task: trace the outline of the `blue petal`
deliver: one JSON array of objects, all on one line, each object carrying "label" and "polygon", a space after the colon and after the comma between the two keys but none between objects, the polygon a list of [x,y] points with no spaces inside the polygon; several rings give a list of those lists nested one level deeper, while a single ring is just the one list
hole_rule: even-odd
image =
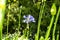
[{"label": "blue petal", "polygon": [[[33,16],[29,15],[25,16],[25,15],[22,17],[26,19],[22,21],[25,23],[34,22],[35,22],[35,20]],[[28,21],[28,19],[29,19],[29,20]]]},{"label": "blue petal", "polygon": [[30,21],[34,21],[36,19],[32,18],[31,17]]},{"label": "blue petal", "polygon": [[28,15],[29,20],[32,16],[30,15]]},{"label": "blue petal", "polygon": [[27,18],[28,17],[24,15],[23,18]]},{"label": "blue petal", "polygon": [[29,14],[29,19],[33,19],[34,17],[30,15]]}]

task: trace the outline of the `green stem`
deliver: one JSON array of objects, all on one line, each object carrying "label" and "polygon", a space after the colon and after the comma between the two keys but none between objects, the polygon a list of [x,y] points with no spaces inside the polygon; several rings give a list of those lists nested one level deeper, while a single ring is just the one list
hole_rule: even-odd
[{"label": "green stem", "polygon": [[29,35],[29,24],[27,22],[27,39]]},{"label": "green stem", "polygon": [[19,32],[20,26],[20,22],[21,14],[21,10],[20,8],[19,19],[18,30],[18,34]]},{"label": "green stem", "polygon": [[26,28],[24,30],[23,34],[26,38],[26,35],[28,39],[30,33],[29,32],[29,23],[27,23]]},{"label": "green stem", "polygon": [[[3,24],[5,12],[5,9],[6,5],[4,4],[6,4],[6,0],[0,0],[0,40],[2,40],[2,34]],[[2,3],[3,1],[4,3]]]},{"label": "green stem", "polygon": [[54,20],[54,16],[52,16],[50,24],[48,27],[48,29],[45,36],[45,40],[47,40],[50,34],[50,31],[52,27]]},{"label": "green stem", "polygon": [[55,40],[55,34],[56,26],[58,19],[60,11],[60,6],[59,9],[55,20],[53,32],[52,38],[53,36],[52,40]]},{"label": "green stem", "polygon": [[[8,15],[7,20],[7,35],[6,36],[8,37],[8,31],[9,19],[9,13],[6,15]],[[6,40],[8,40],[8,38],[6,38]]]},{"label": "green stem", "polygon": [[[39,15],[38,23],[37,34],[35,36],[35,40],[38,40],[39,38],[39,32],[40,34],[39,30],[40,32],[41,21],[44,10],[45,4],[45,2],[43,3],[42,4]],[[42,1],[43,1],[44,0],[42,0]]]},{"label": "green stem", "polygon": [[2,26],[3,26],[1,21],[2,21],[1,19],[0,24],[0,40],[2,40]]},{"label": "green stem", "polygon": [[18,29],[18,33],[16,37],[16,40],[18,40],[19,34],[20,24],[21,12],[21,7],[19,13],[18,19],[19,17]]},{"label": "green stem", "polygon": [[42,15],[39,14],[38,26],[37,30],[36,39],[34,40],[38,40],[39,35],[40,27],[42,16],[43,13],[40,14]]},{"label": "green stem", "polygon": [[59,30],[57,36],[56,40],[59,40]]},{"label": "green stem", "polygon": [[15,35],[15,40],[18,40],[19,34],[20,24],[21,12],[21,6],[20,8],[19,15],[18,16],[19,20],[18,25],[18,32],[16,36]]}]

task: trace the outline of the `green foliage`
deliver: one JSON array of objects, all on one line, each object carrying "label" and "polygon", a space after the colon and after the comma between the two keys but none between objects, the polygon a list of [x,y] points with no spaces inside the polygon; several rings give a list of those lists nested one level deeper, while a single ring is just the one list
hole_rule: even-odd
[{"label": "green foliage", "polygon": [[[12,40],[12,39],[15,40],[15,38],[17,38],[17,33],[19,33],[18,37],[20,39],[21,38],[21,40],[23,39],[24,40],[25,39],[25,40],[28,40],[28,38],[30,39],[31,37],[32,39],[38,38],[36,40],[40,39],[40,40],[52,40],[51,38],[52,38],[52,33],[56,34],[54,36],[56,36],[57,35],[57,38],[56,39],[58,40],[59,34],[56,33],[57,32],[57,30],[60,30],[60,18],[58,18],[58,20],[57,20],[56,24],[52,24],[55,23],[56,19],[53,19],[57,17],[57,14],[59,15],[58,12],[59,10],[58,10],[59,8],[58,9],[60,2],[59,0],[8,0],[6,4],[6,11],[5,11],[6,13],[5,13],[5,17],[4,17],[4,24],[3,24],[3,35],[5,35],[5,36],[3,36],[3,38],[6,38],[6,35],[5,34],[8,34],[8,37],[9,37],[8,39],[10,40]],[[35,18],[35,21],[36,21],[35,23],[29,23],[29,30],[27,30],[27,33],[30,34],[29,37],[26,36],[26,37],[24,33],[26,33],[24,31],[26,29],[26,24],[21,21],[23,20],[23,15],[28,15],[28,14],[32,15]],[[12,38],[10,39],[9,35],[11,34]],[[56,29],[52,27],[54,27],[54,25],[56,25]],[[12,34],[15,34],[15,36],[12,36]],[[52,31],[54,29],[55,32]],[[53,9],[54,11],[51,11]],[[0,11],[2,11],[0,10]],[[47,26],[49,26],[47,27]],[[49,29],[47,30],[47,29]],[[46,31],[48,31],[46,32]],[[44,38],[44,37],[46,37]],[[59,16],[60,17],[60,16]],[[2,22],[2,21],[1,21]],[[60,32],[60,31],[59,31]],[[28,32],[29,32],[29,33]],[[15,33],[16,33],[16,34]],[[41,37],[42,36],[42,37]],[[50,39],[49,38],[50,38]]]}]

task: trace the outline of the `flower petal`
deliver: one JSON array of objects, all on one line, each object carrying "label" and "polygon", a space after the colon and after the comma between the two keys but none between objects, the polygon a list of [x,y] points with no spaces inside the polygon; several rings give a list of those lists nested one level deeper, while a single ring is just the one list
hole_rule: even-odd
[{"label": "flower petal", "polygon": [[23,18],[27,18],[28,17],[24,15]]},{"label": "flower petal", "polygon": [[25,15],[22,17],[26,19],[22,21],[25,23],[34,22],[35,22],[35,20],[33,16],[29,15],[25,16]]}]

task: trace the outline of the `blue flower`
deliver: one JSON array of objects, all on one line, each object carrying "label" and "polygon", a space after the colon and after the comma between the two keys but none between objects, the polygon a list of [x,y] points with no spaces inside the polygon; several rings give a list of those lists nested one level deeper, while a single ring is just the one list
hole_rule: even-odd
[{"label": "blue flower", "polygon": [[24,14],[23,18],[24,18],[23,22],[26,23],[35,22],[35,20],[33,16],[29,15],[25,16]]}]

